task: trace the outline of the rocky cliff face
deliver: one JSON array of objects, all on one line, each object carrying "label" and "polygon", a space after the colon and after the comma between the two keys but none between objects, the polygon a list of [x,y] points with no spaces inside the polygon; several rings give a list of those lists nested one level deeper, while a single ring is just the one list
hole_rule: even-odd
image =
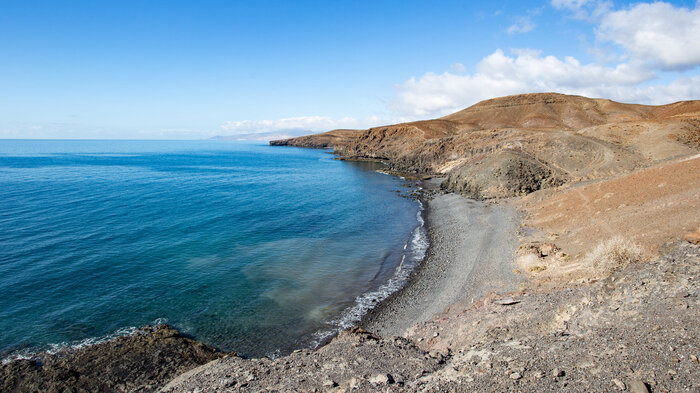
[{"label": "rocky cliff face", "polygon": [[618,103],[608,100],[548,93],[503,97],[484,101],[464,110],[439,119],[377,127],[332,138],[333,132],[284,141],[286,145],[305,147],[333,147],[339,156],[350,159],[377,159],[387,161],[394,171],[449,176],[443,188],[477,198],[509,197],[570,181],[597,179],[623,173],[675,157],[693,154],[700,151],[700,101],[689,101],[660,106],[648,106]]},{"label": "rocky cliff face", "polygon": [[358,136],[364,130],[337,129],[328,132],[294,138],[278,140],[273,140],[268,143],[272,146],[288,146],[310,148],[318,148],[327,149],[341,146],[349,142]]}]

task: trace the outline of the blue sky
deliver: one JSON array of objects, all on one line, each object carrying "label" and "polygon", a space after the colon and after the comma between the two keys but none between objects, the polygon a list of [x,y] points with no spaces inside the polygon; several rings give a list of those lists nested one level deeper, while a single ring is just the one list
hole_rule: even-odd
[{"label": "blue sky", "polygon": [[290,134],[342,127],[360,128],[402,121],[441,116],[494,96],[550,90],[634,102],[655,104],[700,97],[700,9],[695,1],[632,3],[591,0],[516,1],[490,4],[481,2],[373,1],[332,2],[218,1],[117,1],[0,1],[0,138],[102,138],[195,139],[221,135],[264,133]]}]

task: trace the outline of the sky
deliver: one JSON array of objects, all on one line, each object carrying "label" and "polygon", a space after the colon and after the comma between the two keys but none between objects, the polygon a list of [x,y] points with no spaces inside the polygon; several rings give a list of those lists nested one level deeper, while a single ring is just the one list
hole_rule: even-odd
[{"label": "sky", "polygon": [[0,138],[95,139],[200,139],[220,135],[240,135],[247,138],[294,135],[340,128],[361,128],[443,116],[489,98],[514,94],[551,91],[642,104],[660,104],[700,98],[700,1],[629,2],[600,0],[566,0],[479,2],[469,1],[179,1],[0,1]]}]

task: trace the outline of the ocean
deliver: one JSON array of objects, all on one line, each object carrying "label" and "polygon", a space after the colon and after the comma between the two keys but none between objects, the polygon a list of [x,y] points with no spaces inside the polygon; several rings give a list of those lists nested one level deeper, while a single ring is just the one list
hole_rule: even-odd
[{"label": "ocean", "polygon": [[189,336],[213,346],[245,356],[277,356],[298,348],[317,346],[337,331],[352,325],[373,305],[401,287],[424,255],[427,244],[420,203],[405,196],[418,185],[380,172],[381,163],[336,161],[329,151],[269,146],[264,144],[221,141],[132,141],[0,140],[0,355],[6,360],[37,351],[92,344],[149,324],[166,322]]}]

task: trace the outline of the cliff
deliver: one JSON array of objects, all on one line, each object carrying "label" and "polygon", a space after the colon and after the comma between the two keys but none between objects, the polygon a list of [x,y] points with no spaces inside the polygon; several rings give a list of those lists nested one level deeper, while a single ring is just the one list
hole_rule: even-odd
[{"label": "cliff", "polygon": [[363,130],[341,129],[334,130],[318,134],[279,140],[273,140],[268,143],[272,146],[288,146],[310,148],[320,148],[324,149],[340,147],[354,140]]},{"label": "cliff", "polygon": [[574,181],[599,179],[625,173],[676,157],[687,156],[700,151],[700,101],[689,101],[657,106],[618,103],[613,101],[552,93],[538,93],[490,99],[443,118],[378,127],[353,132],[350,137],[330,139],[335,131],[286,140],[287,145],[305,147],[333,147],[339,156],[349,159],[378,159],[386,161],[394,171],[447,176],[443,189],[479,199],[515,196]]}]

